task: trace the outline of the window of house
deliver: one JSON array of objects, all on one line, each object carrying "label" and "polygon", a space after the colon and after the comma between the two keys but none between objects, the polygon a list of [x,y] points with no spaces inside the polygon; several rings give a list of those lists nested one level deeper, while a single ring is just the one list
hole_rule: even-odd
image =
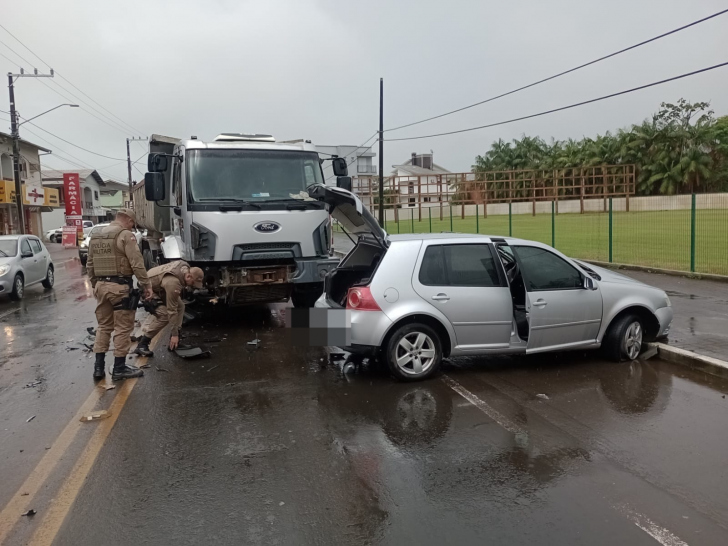
[{"label": "window of house", "polygon": [[528,291],[554,290],[579,289],[583,287],[582,276],[576,269],[554,253],[542,248],[527,246],[513,246],[520,261]]},{"label": "window of house", "polygon": [[492,253],[488,244],[457,244],[455,245],[432,245],[427,248],[420,270],[419,277],[420,283],[427,286],[496,287],[501,285]]},{"label": "window of house", "polygon": [[94,191],[94,199],[97,200],[99,199],[99,195],[98,191]]}]

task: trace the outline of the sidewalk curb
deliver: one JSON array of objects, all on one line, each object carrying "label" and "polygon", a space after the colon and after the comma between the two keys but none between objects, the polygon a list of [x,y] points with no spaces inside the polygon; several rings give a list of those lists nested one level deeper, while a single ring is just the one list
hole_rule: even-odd
[{"label": "sidewalk curb", "polygon": [[661,343],[650,343],[649,345],[657,348],[659,357],[664,360],[689,367],[713,375],[724,378],[728,378],[728,362],[718,359],[702,355],[676,347]]},{"label": "sidewalk curb", "polygon": [[688,278],[698,280],[712,280],[712,281],[728,283],[728,276],[724,275],[698,273],[644,266],[607,262],[592,260],[581,260],[607,269],[640,271],[650,273],[655,273]]}]

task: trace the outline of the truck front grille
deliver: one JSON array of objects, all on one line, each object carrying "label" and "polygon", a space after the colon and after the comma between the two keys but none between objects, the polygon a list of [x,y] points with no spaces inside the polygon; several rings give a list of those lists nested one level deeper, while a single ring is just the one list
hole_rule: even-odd
[{"label": "truck front grille", "polygon": [[263,302],[286,301],[290,298],[291,285],[287,284],[278,284],[276,285],[256,285],[248,287],[237,287],[232,289],[232,294],[228,300],[228,304],[233,306],[250,304]]}]

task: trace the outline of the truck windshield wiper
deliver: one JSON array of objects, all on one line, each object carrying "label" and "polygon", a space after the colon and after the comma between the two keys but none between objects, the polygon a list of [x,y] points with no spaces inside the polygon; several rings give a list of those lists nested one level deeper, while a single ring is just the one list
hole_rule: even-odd
[{"label": "truck windshield wiper", "polygon": [[247,201],[243,199],[233,198],[211,198],[209,199],[199,199],[198,202],[227,202],[234,203],[242,205],[249,205],[255,207],[259,209],[261,208],[259,204],[255,202]]}]

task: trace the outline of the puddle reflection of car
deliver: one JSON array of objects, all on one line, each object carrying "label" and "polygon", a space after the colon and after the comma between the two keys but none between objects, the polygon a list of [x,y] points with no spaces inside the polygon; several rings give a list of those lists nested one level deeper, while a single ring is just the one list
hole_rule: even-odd
[{"label": "puddle reflection of car", "polygon": [[639,355],[643,341],[667,335],[674,314],[667,293],[612,271],[573,260],[545,244],[516,238],[450,233],[388,236],[357,197],[341,188],[316,186],[308,193],[325,202],[330,213],[348,233],[358,236],[356,245],[326,278],[325,291],[315,306],[350,309],[352,352],[379,355],[396,378],[407,381],[424,379],[436,373],[444,356],[511,354],[530,354],[553,351],[602,348],[607,356],[614,361],[633,360]]},{"label": "puddle reflection of car", "polygon": [[25,294],[25,288],[40,283],[46,288],[52,288],[54,283],[54,266],[50,254],[44,244],[36,236],[22,235],[0,236],[0,294],[8,294],[12,300],[21,300]]}]

